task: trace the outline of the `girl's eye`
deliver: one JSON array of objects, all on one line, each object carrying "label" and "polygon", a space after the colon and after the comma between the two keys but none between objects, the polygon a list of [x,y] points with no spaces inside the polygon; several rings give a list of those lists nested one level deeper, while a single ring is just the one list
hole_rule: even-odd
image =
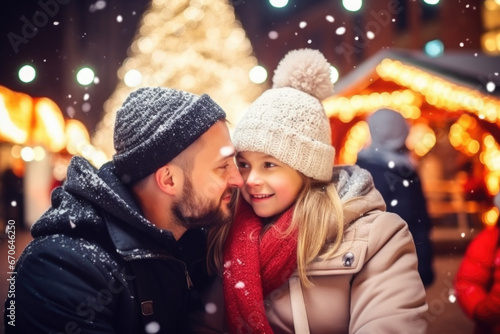
[{"label": "girl's eye", "polygon": [[237,164],[238,168],[247,168],[250,166],[245,162],[241,161],[237,161]]},{"label": "girl's eye", "polygon": [[273,163],[269,162],[265,162],[264,165],[265,168],[269,168],[277,166]]}]

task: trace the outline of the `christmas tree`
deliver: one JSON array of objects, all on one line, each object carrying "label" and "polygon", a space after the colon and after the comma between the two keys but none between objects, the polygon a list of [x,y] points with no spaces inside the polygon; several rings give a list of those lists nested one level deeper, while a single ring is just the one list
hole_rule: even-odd
[{"label": "christmas tree", "polygon": [[144,14],[133,42],[130,48],[128,57],[118,71],[119,82],[114,92],[104,105],[104,115],[97,127],[92,141],[94,145],[104,150],[109,157],[114,153],[112,136],[116,112],[130,92],[145,86],[161,86],[183,90],[200,95],[206,92],[225,110],[231,123],[235,124],[246,107],[266,88],[252,83],[249,79],[248,73],[258,62],[252,54],[252,47],[239,21],[235,18],[234,9],[226,0],[153,0]]}]

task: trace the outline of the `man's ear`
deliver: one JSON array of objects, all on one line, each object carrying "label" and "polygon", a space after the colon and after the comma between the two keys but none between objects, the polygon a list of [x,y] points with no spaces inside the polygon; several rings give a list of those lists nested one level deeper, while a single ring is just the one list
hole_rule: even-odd
[{"label": "man's ear", "polygon": [[171,195],[175,195],[179,186],[180,181],[179,177],[176,173],[175,169],[172,165],[168,164],[158,169],[155,173],[155,180],[159,188],[164,192]]}]

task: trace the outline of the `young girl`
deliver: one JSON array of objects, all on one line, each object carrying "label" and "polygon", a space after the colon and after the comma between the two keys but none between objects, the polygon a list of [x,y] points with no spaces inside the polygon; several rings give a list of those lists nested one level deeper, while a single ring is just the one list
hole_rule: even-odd
[{"label": "young girl", "polygon": [[369,172],[355,166],[333,166],[335,151],[331,144],[331,128],[320,100],[332,94],[329,65],[323,55],[315,50],[303,49],[290,52],[280,63],[273,78],[273,88],[267,91],[251,105],[234,131],[234,143],[238,151],[237,162],[244,181],[234,220],[226,239],[223,254],[223,284],[227,325],[231,333],[425,333],[426,323],[421,316],[427,309],[424,288],[418,274],[415,247],[406,223],[397,215],[385,212],[384,200],[375,188]]}]

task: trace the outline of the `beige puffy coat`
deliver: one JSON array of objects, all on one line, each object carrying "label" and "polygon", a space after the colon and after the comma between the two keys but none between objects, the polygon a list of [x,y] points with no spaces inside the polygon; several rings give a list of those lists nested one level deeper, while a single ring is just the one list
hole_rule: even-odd
[{"label": "beige puffy coat", "polygon": [[[350,223],[337,255],[325,261],[318,261],[310,265],[307,272],[315,286],[309,287],[301,286],[298,276],[294,273],[289,281],[269,295],[265,301],[268,320],[275,333],[294,333],[307,334],[334,333],[401,334],[426,333],[427,324],[423,316],[427,309],[426,294],[417,270],[417,260],[414,243],[406,223],[397,215],[383,211],[385,207],[383,199],[364,170],[354,167],[338,170],[340,180],[337,187],[345,205],[345,215]],[[208,309],[217,310],[209,316],[205,314],[208,325],[217,332],[222,332],[223,295],[221,282],[217,281],[207,301]]]}]

